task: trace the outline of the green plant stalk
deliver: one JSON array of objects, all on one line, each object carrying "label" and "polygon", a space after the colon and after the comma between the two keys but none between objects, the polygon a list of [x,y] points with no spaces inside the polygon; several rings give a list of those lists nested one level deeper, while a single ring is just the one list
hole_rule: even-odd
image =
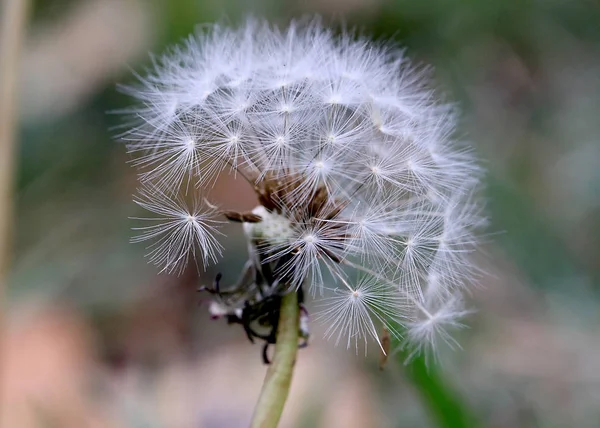
[{"label": "green plant stalk", "polygon": [[13,210],[13,177],[15,170],[15,155],[17,143],[18,113],[18,85],[20,74],[20,57],[26,30],[29,5],[28,0],[6,0],[0,4],[0,58],[2,58],[2,67],[0,67],[0,296],[4,290],[8,268],[10,261],[10,248]]},{"label": "green plant stalk", "polygon": [[[0,56],[2,63],[0,67],[0,356],[3,355],[4,348],[5,308],[4,297],[11,258],[11,236],[13,217],[13,182],[15,170],[15,155],[17,146],[18,118],[18,94],[20,71],[20,59],[28,22],[29,0],[6,0],[0,3]],[[4,381],[5,373],[0,368],[0,383]],[[0,358],[0,367],[3,367],[4,358]]]},{"label": "green plant stalk", "polygon": [[413,357],[407,365],[408,352],[397,344],[400,350],[395,357],[398,363],[404,366],[404,372],[420,396],[427,413],[438,426],[444,428],[476,428],[480,425],[476,417],[471,412],[467,404],[461,400],[460,396],[443,376],[439,369],[433,364],[428,364],[425,357],[421,355]]},{"label": "green plant stalk", "polygon": [[299,312],[299,306],[296,292],[291,292],[283,296],[281,306],[274,356],[268,369],[254,413],[251,425],[252,428],[274,428],[278,426],[289,391],[296,359],[298,344]]}]

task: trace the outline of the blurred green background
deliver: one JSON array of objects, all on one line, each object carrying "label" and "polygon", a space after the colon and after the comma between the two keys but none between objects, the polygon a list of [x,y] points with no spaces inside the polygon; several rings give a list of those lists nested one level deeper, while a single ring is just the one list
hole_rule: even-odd
[{"label": "blurred green background", "polygon": [[[15,217],[3,357],[3,390],[0,396],[1,427],[237,428],[247,425],[265,370],[259,359],[259,346],[248,344],[241,329],[209,321],[206,305],[194,289],[220,271],[235,272],[244,261],[245,249],[234,226],[229,232],[227,259],[199,280],[194,269],[180,277],[158,276],[155,267],[145,264],[143,246],[128,244],[136,209],[130,198],[137,184],[124,147],[113,138],[122,119],[111,112],[128,106],[131,101],[116,91],[116,84],[133,82],[132,70],[142,71],[150,52],[158,53],[193,31],[196,24],[224,20],[237,23],[248,13],[284,23],[292,17],[320,13],[335,25],[359,26],[368,36],[399,41],[416,61],[434,65],[436,82],[463,107],[462,129],[488,167],[486,194],[492,224],[479,260],[489,274],[470,298],[477,311],[457,338],[463,350],[442,353],[444,371],[486,427],[600,427],[600,49],[600,3],[596,0],[294,0],[35,0],[32,5],[19,74],[19,138],[15,184]],[[301,352],[283,427],[427,427],[433,424],[398,366],[378,372],[376,351],[364,359],[322,340],[322,327],[315,325],[312,345]],[[218,183],[222,204],[235,209],[253,206],[252,196],[236,182],[226,178]]]}]

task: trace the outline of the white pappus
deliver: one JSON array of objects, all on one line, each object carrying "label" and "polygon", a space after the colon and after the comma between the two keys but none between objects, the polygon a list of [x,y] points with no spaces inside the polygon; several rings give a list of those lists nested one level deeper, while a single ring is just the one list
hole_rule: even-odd
[{"label": "white pappus", "polygon": [[[191,259],[205,265],[222,257],[218,226],[227,219],[243,223],[251,258],[237,286],[229,290],[213,289],[215,315],[242,319],[242,307],[256,305],[253,320],[269,324],[261,304],[285,292],[307,291],[321,309],[316,318],[325,323],[326,335],[354,349],[371,339],[379,343],[383,327],[420,351],[436,344],[438,339],[453,342],[445,327],[456,327],[464,313],[462,295],[480,273],[469,257],[477,246],[477,232],[487,223],[477,194],[482,172],[469,146],[455,138],[457,115],[454,106],[443,101],[431,87],[426,70],[412,65],[394,44],[376,43],[349,31],[337,36],[317,19],[292,23],[282,30],[262,21],[250,19],[237,29],[217,24],[203,27],[181,45],[156,58],[136,85],[124,89],[140,103],[128,112],[132,120],[122,135],[139,171],[141,190],[136,202],[154,215],[134,241],[152,240],[148,256],[166,272],[180,272]],[[218,174],[234,173],[251,183],[260,205],[250,213],[236,213],[215,207],[210,200],[210,191]]]}]

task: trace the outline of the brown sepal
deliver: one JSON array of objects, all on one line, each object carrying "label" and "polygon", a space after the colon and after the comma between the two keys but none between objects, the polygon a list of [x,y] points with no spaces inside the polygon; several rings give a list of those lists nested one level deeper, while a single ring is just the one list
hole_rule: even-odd
[{"label": "brown sepal", "polygon": [[252,223],[256,223],[262,221],[262,219],[260,216],[250,212],[241,213],[233,211],[223,211],[222,213],[228,220],[236,222]]}]

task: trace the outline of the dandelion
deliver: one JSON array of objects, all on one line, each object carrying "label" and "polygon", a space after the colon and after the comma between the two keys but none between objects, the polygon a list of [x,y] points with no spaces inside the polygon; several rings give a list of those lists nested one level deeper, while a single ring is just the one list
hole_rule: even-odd
[{"label": "dandelion", "polygon": [[[134,241],[151,240],[149,259],[164,271],[179,273],[191,259],[205,265],[222,257],[218,226],[226,220],[242,223],[250,258],[237,284],[225,288],[220,286],[221,274],[207,291],[213,294],[212,315],[242,325],[250,340],[263,339],[267,346],[276,342],[279,308],[284,296],[296,293],[300,306],[308,295],[320,309],[316,319],[325,324],[326,337],[357,351],[370,340],[383,349],[378,336],[385,330],[419,351],[437,346],[440,340],[455,344],[447,328],[461,326],[463,294],[479,273],[468,257],[477,247],[476,231],[486,223],[477,195],[481,169],[467,144],[456,139],[456,108],[440,99],[430,87],[427,72],[410,64],[401,50],[390,44],[375,44],[351,32],[337,36],[318,21],[294,22],[284,31],[257,20],[248,20],[239,30],[219,25],[205,27],[182,45],[157,58],[138,85],[126,90],[142,104],[129,111],[137,122],[123,134],[138,169],[142,190],[136,202],[155,216]],[[220,173],[233,173],[248,181],[260,204],[250,213],[233,212],[216,206],[208,199],[215,179]],[[190,198],[197,202],[190,210],[184,203]],[[305,326],[300,333],[306,339],[308,332]]]}]

